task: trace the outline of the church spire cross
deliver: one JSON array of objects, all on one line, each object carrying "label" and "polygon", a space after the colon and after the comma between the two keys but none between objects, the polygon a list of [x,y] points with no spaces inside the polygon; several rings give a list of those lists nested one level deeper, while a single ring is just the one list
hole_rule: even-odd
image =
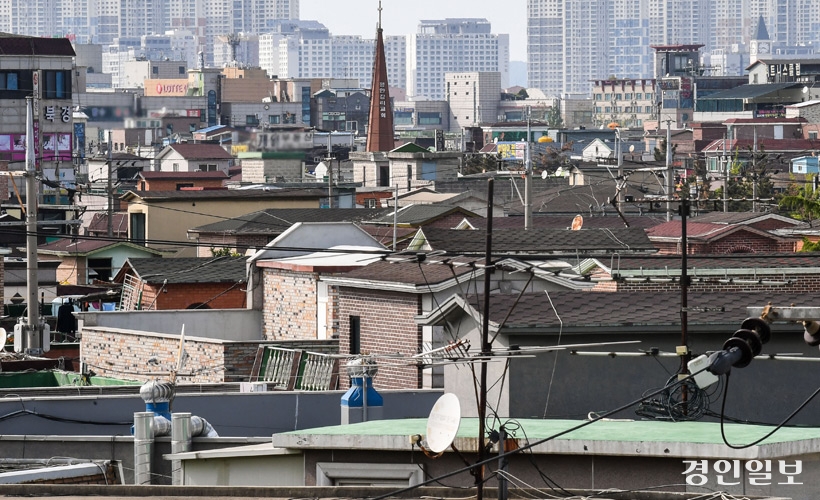
[{"label": "church spire cross", "polygon": [[382,5],[381,0],[379,0],[378,13],[378,29],[381,29],[381,21],[382,9]]}]

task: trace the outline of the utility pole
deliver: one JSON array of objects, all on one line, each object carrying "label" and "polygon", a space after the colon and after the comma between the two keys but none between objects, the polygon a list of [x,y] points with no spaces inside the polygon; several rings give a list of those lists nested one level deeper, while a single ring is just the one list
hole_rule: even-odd
[{"label": "utility pole", "polygon": [[15,349],[26,354],[40,355],[42,351],[42,340],[38,291],[39,287],[37,251],[37,187],[34,144],[33,123],[33,97],[26,97],[26,150],[25,154],[26,172],[26,232],[27,268],[26,276],[27,284],[27,310],[26,323],[18,325],[20,331],[15,327],[15,339],[19,333],[22,343],[15,342]]},{"label": "utility pole", "polygon": [[667,214],[666,218],[667,222],[672,220],[672,197],[674,189],[674,172],[672,162],[671,128],[671,120],[667,118],[666,122],[667,126],[666,133],[666,185],[667,195],[666,210]]},{"label": "utility pole", "polygon": [[526,110],[527,120],[527,131],[525,157],[525,198],[524,202],[525,230],[529,230],[532,229],[532,170],[530,148],[531,150],[531,107],[527,106]]},{"label": "utility pole", "polygon": [[113,172],[112,151],[113,147],[112,138],[112,133],[109,129],[108,134],[107,168],[108,172],[107,187],[108,200],[107,235],[109,238],[113,238],[114,193],[113,182]]},{"label": "utility pole", "polygon": [[723,147],[723,154],[722,158],[723,166],[724,179],[723,188],[723,212],[726,213],[728,212],[728,194],[729,172],[729,162],[726,156],[726,145],[728,138],[728,129],[724,136]]},{"label": "utility pole", "polygon": [[756,127],[753,127],[753,140],[752,163],[752,179],[753,183],[752,208],[752,212],[757,212],[757,169],[756,165],[757,157],[757,136]]},{"label": "utility pole", "polygon": [[615,127],[616,139],[617,170],[618,175],[618,179],[616,183],[617,191],[617,195],[618,209],[621,210],[622,204],[624,201],[624,191],[619,187],[625,186],[623,168],[623,155],[622,151],[623,147],[622,140],[621,131],[619,127]]},{"label": "utility pole", "polygon": [[[481,342],[481,356],[489,356],[491,349],[491,344],[489,340],[489,313],[492,266],[492,238],[493,198],[493,181],[491,177],[488,181],[487,226],[484,271],[484,288]],[[477,445],[478,449],[478,463],[483,463],[486,457],[485,444],[485,427],[487,400],[487,362],[480,362],[480,369],[478,415],[479,425]],[[484,500],[484,465],[479,465],[475,472],[477,491],[477,500]]]},{"label": "utility pole", "polygon": [[327,158],[328,166],[327,170],[328,174],[328,207],[333,209],[333,179],[332,156],[332,140],[331,135],[329,130],[328,133],[328,145]]}]

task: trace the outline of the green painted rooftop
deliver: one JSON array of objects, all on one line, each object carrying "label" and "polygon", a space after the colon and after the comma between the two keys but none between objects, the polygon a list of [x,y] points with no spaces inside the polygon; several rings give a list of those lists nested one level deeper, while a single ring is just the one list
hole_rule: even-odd
[{"label": "green painted rooftop", "polygon": [[[748,458],[772,458],[820,452],[820,427],[783,427],[758,445],[742,450],[734,450],[723,443],[719,422],[679,422],[636,420],[608,420],[604,419],[535,446],[532,452],[549,453],[665,456]],[[409,436],[426,434],[426,419],[384,420],[287,432],[273,436],[273,446],[299,448],[349,448],[393,450],[409,449]],[[554,436],[586,422],[577,420],[507,419],[505,423],[509,433],[523,445]],[[733,445],[744,445],[757,441],[774,428],[767,426],[726,423],[724,427],[726,438]],[[477,418],[463,418],[455,440],[456,447],[463,451],[474,450],[478,426]]]}]

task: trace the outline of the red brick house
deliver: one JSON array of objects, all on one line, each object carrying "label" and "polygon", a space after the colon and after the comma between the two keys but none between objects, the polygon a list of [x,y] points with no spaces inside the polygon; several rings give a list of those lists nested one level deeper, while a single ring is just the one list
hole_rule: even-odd
[{"label": "red brick house", "polygon": [[[793,252],[797,250],[798,239],[779,236],[765,230],[756,228],[752,225],[737,225],[706,223],[691,221],[686,223],[688,254],[716,254]],[[655,226],[646,230],[649,239],[661,254],[681,254],[681,220],[674,220],[669,222]]]},{"label": "red brick house", "polygon": [[242,257],[211,257],[209,258],[172,258],[128,259],[114,278],[114,282],[123,284],[123,289],[120,310],[216,309],[234,309],[245,308],[246,302],[246,259]]}]

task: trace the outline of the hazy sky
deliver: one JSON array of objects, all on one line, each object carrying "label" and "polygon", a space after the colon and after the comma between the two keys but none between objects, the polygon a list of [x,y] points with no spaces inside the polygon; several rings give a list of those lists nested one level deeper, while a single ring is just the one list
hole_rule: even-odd
[{"label": "hazy sky", "polygon": [[[493,33],[505,33],[510,35],[510,61],[526,61],[526,0],[383,0],[382,24],[385,35],[408,35],[417,31],[419,19],[469,18],[485,18],[490,21]],[[369,38],[375,36],[375,29],[378,17],[378,0],[300,0],[300,18],[306,20],[316,20],[324,24],[335,35],[361,35]]]}]

